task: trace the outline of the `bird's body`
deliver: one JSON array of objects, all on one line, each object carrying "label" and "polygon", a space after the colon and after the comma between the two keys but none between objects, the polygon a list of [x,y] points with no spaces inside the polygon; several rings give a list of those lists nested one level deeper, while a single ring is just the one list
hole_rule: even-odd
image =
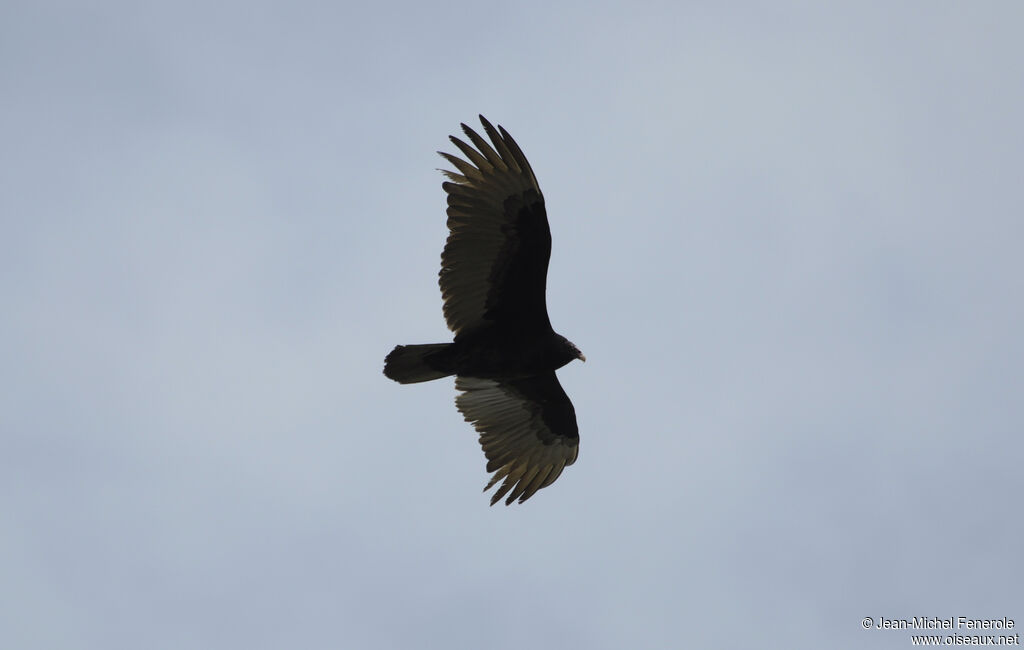
[{"label": "bird's body", "polygon": [[[396,357],[405,350],[416,351],[425,348],[426,354],[421,357],[425,366],[434,372],[443,372],[443,376],[455,375],[488,378],[523,378],[559,368],[578,357],[565,346],[566,340],[558,334],[550,337],[500,325],[475,331],[448,344],[428,344],[424,346],[398,346],[392,354]],[[422,380],[403,381],[404,376],[390,377],[401,383],[415,383]]]},{"label": "bird's body", "polygon": [[442,185],[448,196],[448,225],[450,232],[444,251],[439,281],[443,295],[445,319],[456,337],[452,343],[398,346],[386,357],[384,375],[401,383],[413,383],[456,375],[456,388],[464,392],[456,398],[457,407],[479,432],[490,472],[496,472],[485,491],[504,478],[491,503],[511,492],[505,503],[524,501],[539,489],[553,483],[564,467],[574,462],[578,452],[578,430],[572,405],[553,372],[576,358],[586,361],[580,350],[550,327],[545,298],[547,268],[552,246],[543,198],[534,174],[520,148],[503,128],[496,129],[480,116],[491,145],[463,123],[463,130],[477,149],[454,137],[450,138],[469,161],[441,153],[460,173],[444,172],[450,180]]}]

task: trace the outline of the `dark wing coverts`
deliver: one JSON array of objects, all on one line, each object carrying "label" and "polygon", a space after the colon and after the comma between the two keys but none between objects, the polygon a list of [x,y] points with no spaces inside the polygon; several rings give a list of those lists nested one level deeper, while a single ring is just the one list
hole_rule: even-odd
[{"label": "dark wing coverts", "polygon": [[487,472],[496,472],[484,489],[488,490],[500,480],[505,479],[491,499],[491,506],[507,494],[506,506],[518,499],[522,503],[540,489],[553,483],[565,467],[574,463],[577,457],[579,440],[574,408],[553,372],[541,376],[514,380],[502,380],[456,377],[455,388],[464,392],[456,398],[457,407],[480,434],[479,439],[488,460]]},{"label": "dark wing coverts", "polygon": [[442,185],[448,195],[447,224],[450,231],[443,253],[439,282],[444,300],[444,314],[449,328],[458,335],[484,324],[513,324],[528,328],[550,327],[545,302],[545,287],[551,240],[542,194],[530,166],[518,145],[502,127],[495,128],[481,115],[481,121],[491,144],[463,123],[462,128],[476,149],[454,136],[450,138],[469,161],[439,151],[459,172],[444,171],[450,180]]}]

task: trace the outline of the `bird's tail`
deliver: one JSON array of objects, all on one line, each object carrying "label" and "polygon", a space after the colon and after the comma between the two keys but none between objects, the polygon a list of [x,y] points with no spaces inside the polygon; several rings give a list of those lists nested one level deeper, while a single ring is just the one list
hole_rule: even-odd
[{"label": "bird's tail", "polygon": [[387,356],[385,360],[384,374],[390,379],[403,384],[428,381],[454,374],[454,369],[450,367],[450,362],[446,359],[444,354],[451,345],[450,343],[440,343],[438,344],[400,345],[395,347]]}]

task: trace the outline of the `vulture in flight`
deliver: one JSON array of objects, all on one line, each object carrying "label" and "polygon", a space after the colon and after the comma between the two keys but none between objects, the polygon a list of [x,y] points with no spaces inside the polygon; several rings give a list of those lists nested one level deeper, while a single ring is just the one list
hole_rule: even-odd
[{"label": "vulture in flight", "polygon": [[586,360],[576,346],[553,330],[548,317],[545,296],[551,237],[541,190],[525,155],[506,130],[479,116],[490,143],[467,125],[460,125],[472,145],[454,136],[449,137],[465,158],[439,152],[457,171],[442,170],[446,177],[448,239],[441,256],[440,284],[445,320],[455,339],[450,343],[396,346],[385,358],[384,375],[400,383],[416,383],[455,375],[456,407],[476,429],[487,461],[486,472],[494,472],[484,491],[502,481],[491,501],[491,506],[507,495],[506,506],[517,500],[521,503],[552,483],[577,459],[579,438],[574,408],[554,372],[574,359]]}]

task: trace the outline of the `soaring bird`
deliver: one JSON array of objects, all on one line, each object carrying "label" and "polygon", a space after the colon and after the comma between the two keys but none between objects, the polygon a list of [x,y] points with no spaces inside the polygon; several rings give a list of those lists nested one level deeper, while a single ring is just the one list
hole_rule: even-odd
[{"label": "soaring bird", "polygon": [[580,442],[574,408],[554,372],[575,359],[586,361],[579,348],[552,329],[546,306],[546,278],[551,249],[551,236],[543,196],[530,165],[514,139],[500,125],[496,128],[481,115],[480,120],[490,143],[465,124],[460,126],[472,145],[452,135],[450,139],[466,159],[438,151],[457,171],[442,170],[448,180],[441,185],[447,194],[447,226],[450,231],[441,258],[439,278],[445,319],[454,336],[454,342],[396,346],[385,358],[384,375],[400,383],[416,383],[455,375],[456,407],[477,430],[491,476],[484,492],[502,481],[491,499],[491,506],[507,495],[506,505],[527,500],[539,490],[552,484],[566,467],[576,461]]}]

